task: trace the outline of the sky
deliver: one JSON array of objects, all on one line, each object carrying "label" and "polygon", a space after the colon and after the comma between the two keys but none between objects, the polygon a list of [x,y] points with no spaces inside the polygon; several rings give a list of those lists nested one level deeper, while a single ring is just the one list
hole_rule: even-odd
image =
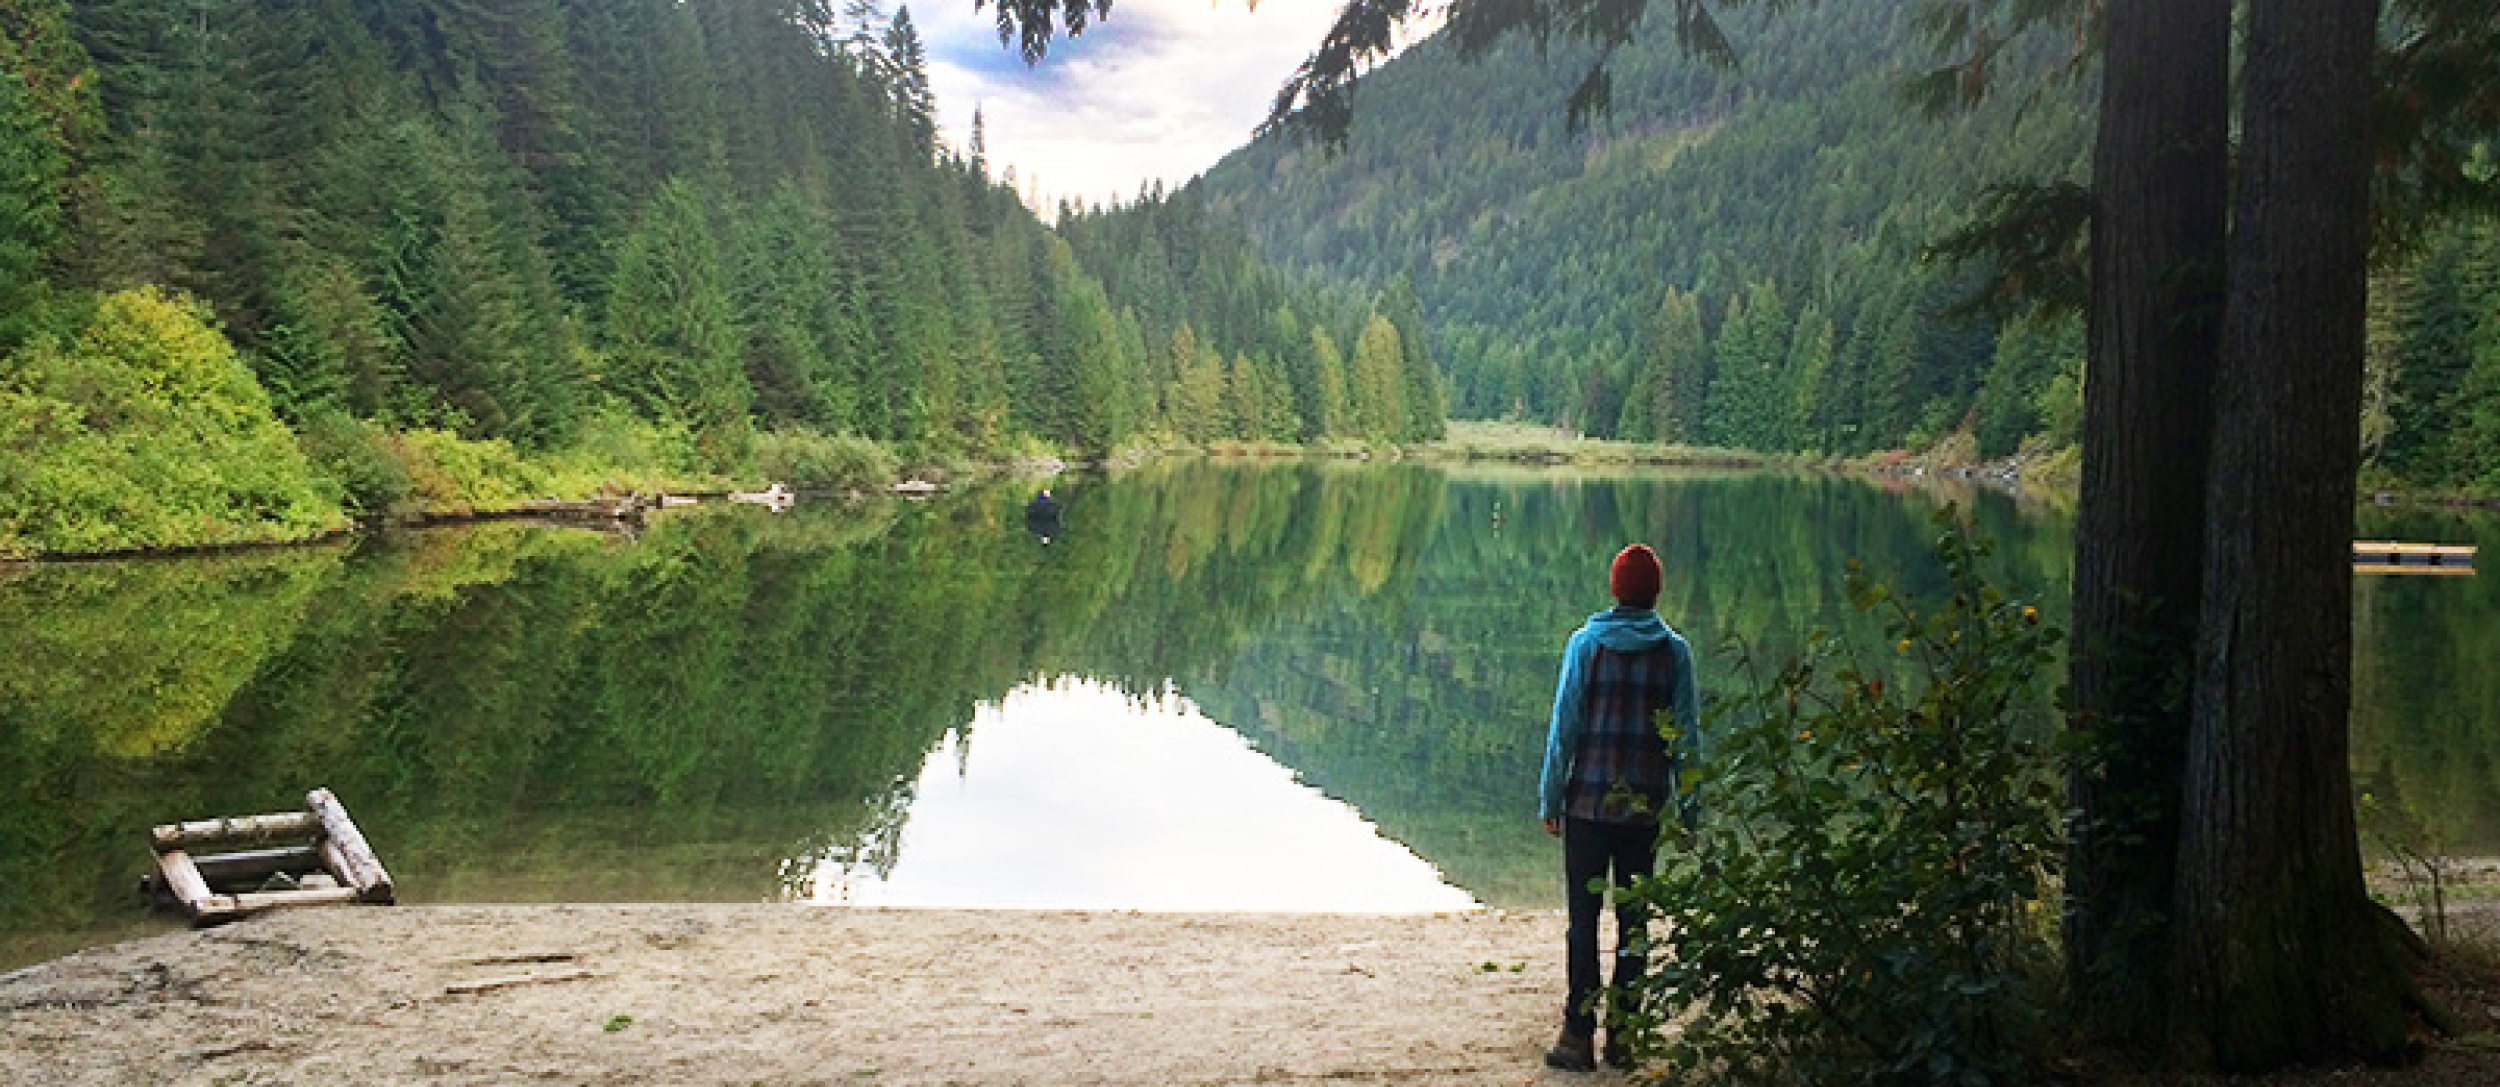
[{"label": "sky", "polygon": [[976,106],[983,114],[989,161],[995,177],[1012,167],[1029,203],[1045,212],[1063,197],[1090,204],[1133,199],[1143,183],[1160,178],[1170,189],[1214,165],[1225,153],[1247,141],[1279,89],[1320,40],[1342,0],[1240,0],[1115,0],[1110,15],[1077,39],[1057,39],[1040,65],[1028,68],[1017,51],[998,40],[994,8],[974,9],[973,0],[919,0],[908,5],[928,55],[930,80],[940,109],[940,138],[956,148],[966,147]]}]

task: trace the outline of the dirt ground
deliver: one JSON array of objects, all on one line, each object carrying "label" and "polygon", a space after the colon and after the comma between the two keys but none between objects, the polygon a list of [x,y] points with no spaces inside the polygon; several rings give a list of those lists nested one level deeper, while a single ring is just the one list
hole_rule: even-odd
[{"label": "dirt ground", "polygon": [[1291,1083],[1481,1084],[1614,1081],[1549,1073],[1539,1063],[1561,1008],[1561,919],[1554,914],[1393,917],[880,911],[790,906],[330,907],[99,948],[0,977],[0,1084],[57,1084],[1190,1084]]},{"label": "dirt ground", "polygon": [[[1411,917],[898,911],[771,905],[345,907],[286,913],[94,949],[0,977],[0,1085],[653,1084],[1175,1085],[1325,1083],[1415,1085],[1614,1084],[1621,1076],[1553,1073],[1540,1065],[1561,1001],[1559,914],[1480,913]],[[2339,1071],[2272,1076],[2266,1084],[2500,1085],[2500,993],[2481,976],[2457,990],[2482,1037],[2438,1046],[2423,1067],[2398,1073]]]}]

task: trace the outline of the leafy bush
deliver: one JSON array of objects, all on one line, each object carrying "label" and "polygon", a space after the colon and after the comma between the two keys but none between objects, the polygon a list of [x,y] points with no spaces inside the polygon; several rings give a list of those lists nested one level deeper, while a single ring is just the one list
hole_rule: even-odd
[{"label": "leafy bush", "polygon": [[648,492],[697,489],[723,480],[708,469],[694,432],[686,423],[641,419],[612,404],[607,410],[595,413],[581,426],[574,441],[548,458],[549,491],[563,497],[576,497],[604,490],[638,490]]},{"label": "leafy bush", "polygon": [[412,483],[412,496],[426,512],[456,514],[512,508],[525,499],[543,496],[548,489],[546,469],[525,459],[510,443],[501,439],[471,441],[445,430],[414,429],[386,436],[385,445]]},{"label": "leafy bush", "polygon": [[1904,602],[1851,566],[1847,592],[1859,610],[1888,612],[1888,641],[1875,664],[1853,660],[1825,634],[1749,694],[1715,706],[1710,762],[1702,770],[1703,823],[1662,851],[1659,874],[1627,892],[1654,916],[1653,970],[1632,992],[1609,993],[1611,1011],[1638,1056],[1695,1081],[1891,1084],[2020,1084],[2038,1053],[2055,984],[2053,871],[2061,855],[2059,769],[2034,682],[2062,634],[1980,575],[1990,544],[1970,540],[1946,508],[1937,545],[1952,597],[1933,611]]},{"label": "leafy bush", "polygon": [[316,471],[272,411],[268,395],[199,307],[150,288],[106,295],[74,335],[42,334],[0,364],[0,552],[79,553],[304,539],[346,527],[337,485]]},{"label": "leafy bush", "polygon": [[[352,509],[363,515],[427,514],[460,515],[511,508],[537,498],[579,499],[602,493],[687,491],[721,488],[734,481],[699,467],[705,460],[689,427],[608,412],[588,419],[571,445],[546,454],[529,455],[503,440],[473,440],[436,427],[394,431],[336,413],[318,413],[306,419],[301,442],[317,463],[345,485]],[[758,436],[754,456],[768,478],[815,484],[878,484],[894,477],[894,458],[885,448],[865,439],[786,431]]]},{"label": "leafy bush", "polygon": [[344,488],[344,500],[349,513],[362,517],[390,516],[403,511],[414,502],[415,485],[403,457],[385,428],[334,409],[313,412],[305,418],[297,439],[312,462]]},{"label": "leafy bush", "polygon": [[891,452],[869,439],[846,435],[831,436],[802,431],[776,430],[759,434],[753,442],[753,455],[758,468],[765,479],[805,485],[875,487],[894,480],[898,466]]}]

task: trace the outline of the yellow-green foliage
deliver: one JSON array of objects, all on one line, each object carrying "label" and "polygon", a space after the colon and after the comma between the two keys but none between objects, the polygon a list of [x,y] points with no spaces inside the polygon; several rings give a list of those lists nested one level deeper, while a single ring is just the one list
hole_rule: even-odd
[{"label": "yellow-green foliage", "polygon": [[1506,421],[1452,421],[1443,440],[1422,448],[1428,456],[1461,460],[1510,460],[1537,463],[1596,465],[1663,464],[1724,465],[1759,462],[1757,458],[1737,450],[1595,439],[1561,428]]},{"label": "yellow-green foliage", "polygon": [[894,478],[898,466],[890,451],[870,440],[852,436],[830,436],[801,431],[777,430],[758,434],[753,441],[753,458],[762,478],[790,483],[825,486],[876,486]]},{"label": "yellow-green foliage", "polygon": [[406,468],[415,499],[427,512],[463,514],[483,510],[510,508],[543,488],[544,470],[526,461],[510,443],[501,439],[465,440],[445,430],[417,429],[387,435],[384,440],[397,462]]},{"label": "yellow-green foliage", "polygon": [[585,423],[575,443],[563,449],[539,454],[525,453],[506,441],[466,439],[448,431],[424,428],[396,431],[341,415],[319,415],[306,422],[302,441],[325,470],[345,482],[351,508],[365,516],[457,516],[513,509],[533,498],[579,499],[605,492],[639,491],[647,493],[717,489],[732,481],[699,468],[693,435],[684,426],[639,420],[620,414],[602,414]]},{"label": "yellow-green foliage", "polygon": [[0,554],[93,553],[147,548],[305,539],[346,526],[337,486],[314,470],[290,433],[275,419],[267,394],[197,305],[149,288],[106,295],[75,337],[40,336],[0,363]]},{"label": "yellow-green foliage", "polygon": [[2071,487],[2079,483],[2081,464],[2080,445],[2067,444],[2042,451],[2024,466],[2023,477],[2026,481]]},{"label": "yellow-green foliage", "polygon": [[61,745],[117,758],[143,758],[181,749],[218,724],[237,691],[296,636],[312,603],[336,588],[346,551],[338,547],[316,547],[223,556],[180,562],[69,564],[32,570],[0,596],[0,629],[10,632],[7,654],[0,655],[0,704],[12,708],[31,742]]}]

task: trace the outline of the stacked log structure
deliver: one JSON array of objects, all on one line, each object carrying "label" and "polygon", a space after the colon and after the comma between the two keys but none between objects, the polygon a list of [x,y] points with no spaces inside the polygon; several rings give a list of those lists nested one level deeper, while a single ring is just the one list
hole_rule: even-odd
[{"label": "stacked log structure", "polygon": [[275,908],[356,903],[391,904],[396,900],[393,881],[341,803],[325,788],[309,792],[301,811],[158,825],[151,832],[158,868],[156,886],[189,915],[197,926],[216,924]]}]

